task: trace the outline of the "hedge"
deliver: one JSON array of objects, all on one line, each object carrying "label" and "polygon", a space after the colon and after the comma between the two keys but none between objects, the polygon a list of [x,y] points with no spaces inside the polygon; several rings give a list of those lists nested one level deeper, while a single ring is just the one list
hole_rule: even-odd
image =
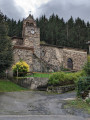
[{"label": "hedge", "polygon": [[50,85],[57,86],[61,86],[66,85],[75,84],[75,83],[78,79],[79,77],[84,76],[85,76],[85,72],[83,71],[79,71],[81,72],[72,73],[58,72],[52,74],[49,79],[48,84]]}]

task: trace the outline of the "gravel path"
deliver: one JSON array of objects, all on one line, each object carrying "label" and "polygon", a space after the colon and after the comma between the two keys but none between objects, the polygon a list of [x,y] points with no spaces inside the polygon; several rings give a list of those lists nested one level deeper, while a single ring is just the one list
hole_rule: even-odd
[{"label": "gravel path", "polygon": [[82,111],[75,109],[74,110],[70,109],[64,109],[64,107],[63,107],[66,102],[66,100],[70,99],[74,99],[76,95],[75,92],[73,92],[62,94],[49,94],[45,92],[35,91],[28,91],[26,92],[16,92],[0,93],[0,120],[45,120],[43,119],[48,120],[89,120],[90,116]]}]

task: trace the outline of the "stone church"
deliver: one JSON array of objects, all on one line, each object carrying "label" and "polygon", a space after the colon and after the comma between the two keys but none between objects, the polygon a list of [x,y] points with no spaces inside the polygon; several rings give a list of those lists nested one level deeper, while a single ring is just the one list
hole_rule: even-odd
[{"label": "stone church", "polygon": [[22,38],[14,37],[12,39],[13,50],[14,58],[14,64],[19,61],[22,60],[26,61],[30,66],[30,71],[37,72],[45,72],[54,71],[58,71],[62,68],[68,68],[72,70],[78,70],[82,69],[83,66],[87,60],[87,52],[83,50],[75,49],[71,48],[61,47],[56,46],[47,44],[40,44],[40,29],[38,28],[37,27],[36,23],[31,14],[23,21],[23,25]]}]

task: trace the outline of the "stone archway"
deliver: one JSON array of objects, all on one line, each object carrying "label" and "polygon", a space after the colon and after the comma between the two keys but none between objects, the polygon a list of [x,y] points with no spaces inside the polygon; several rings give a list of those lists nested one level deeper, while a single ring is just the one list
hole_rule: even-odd
[{"label": "stone archway", "polygon": [[68,58],[67,63],[67,68],[71,69],[72,71],[73,69],[73,60],[70,58]]}]

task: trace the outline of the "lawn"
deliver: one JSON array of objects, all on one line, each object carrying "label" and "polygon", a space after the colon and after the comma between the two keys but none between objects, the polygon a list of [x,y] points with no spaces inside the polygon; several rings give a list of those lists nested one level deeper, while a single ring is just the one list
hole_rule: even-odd
[{"label": "lawn", "polygon": [[64,108],[73,107],[85,110],[86,111],[90,114],[90,104],[87,103],[81,99],[77,99],[75,100],[71,100],[66,103],[68,104],[64,106],[66,107]]},{"label": "lawn", "polygon": [[20,91],[26,90],[27,89],[23,88],[12,82],[7,80],[0,80],[0,92],[7,92]]},{"label": "lawn", "polygon": [[38,77],[45,78],[49,78],[51,74],[45,73],[34,73],[31,75],[27,75],[27,77]]}]

